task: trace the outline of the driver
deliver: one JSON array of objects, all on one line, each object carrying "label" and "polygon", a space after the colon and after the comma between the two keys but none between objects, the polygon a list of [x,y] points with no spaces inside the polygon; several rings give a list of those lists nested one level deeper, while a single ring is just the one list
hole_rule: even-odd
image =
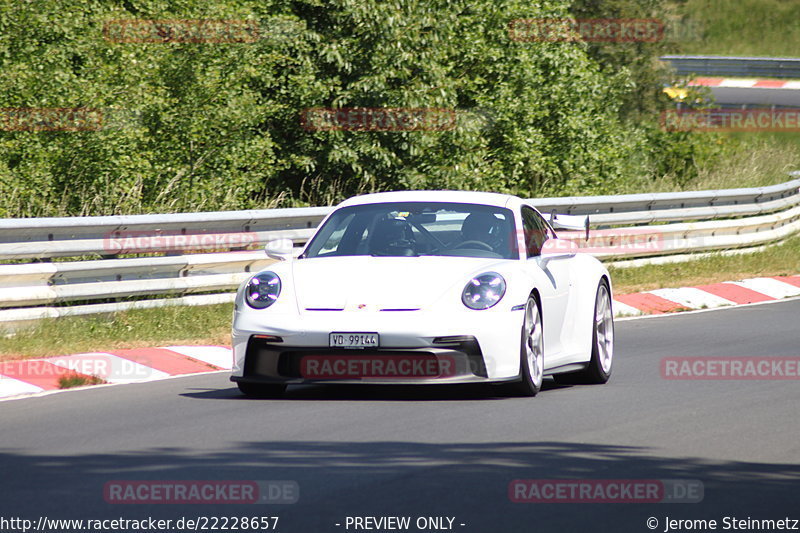
[{"label": "driver", "polygon": [[404,219],[392,218],[378,221],[374,227],[372,236],[370,242],[370,251],[373,255],[390,256],[411,256],[415,255],[416,241],[410,224]]},{"label": "driver", "polygon": [[502,223],[498,218],[493,215],[488,213],[477,212],[471,214],[466,217],[462,225],[461,234],[463,242],[472,241],[482,242],[491,247],[493,251],[498,251],[503,243],[502,238]]}]

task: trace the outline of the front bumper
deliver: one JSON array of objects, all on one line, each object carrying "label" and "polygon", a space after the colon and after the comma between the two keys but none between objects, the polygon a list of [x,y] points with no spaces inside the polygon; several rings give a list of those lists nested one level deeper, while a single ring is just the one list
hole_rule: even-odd
[{"label": "front bumper", "polygon": [[486,381],[488,377],[484,361],[478,343],[474,338],[464,339],[460,342],[440,342],[429,348],[340,349],[284,346],[282,342],[276,342],[251,336],[247,346],[243,375],[232,377],[232,381],[259,383],[364,383],[458,383]]},{"label": "front bumper", "polygon": [[[418,311],[388,312],[358,312],[330,311],[308,312],[299,317],[272,314],[247,310],[236,314],[233,331],[234,363],[231,380],[239,382],[266,383],[361,383],[424,384],[492,382],[513,380],[519,376],[520,335],[523,313],[519,311],[476,311],[456,313],[446,317]],[[380,334],[380,347],[368,349],[346,349],[329,347],[330,332],[372,332]],[[308,374],[309,361],[313,361],[328,371]],[[397,363],[395,372],[371,372],[392,365],[389,361]],[[422,373],[413,371],[421,366],[426,370]],[[258,337],[273,336],[280,340]]]}]

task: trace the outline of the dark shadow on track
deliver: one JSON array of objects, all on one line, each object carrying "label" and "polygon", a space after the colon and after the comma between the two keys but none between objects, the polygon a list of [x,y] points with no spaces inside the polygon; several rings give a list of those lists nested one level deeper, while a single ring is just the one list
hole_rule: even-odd
[{"label": "dark shadow on track", "polygon": [[[502,385],[465,384],[457,385],[384,385],[366,384],[362,385],[297,385],[289,386],[284,396],[278,399],[262,399],[246,398],[236,387],[225,389],[206,389],[180,394],[180,396],[197,399],[259,401],[271,402],[280,401],[405,401],[445,401],[468,400],[498,400],[514,398],[507,393]],[[558,385],[551,379],[545,379],[540,394],[546,391],[571,388],[571,385]]]},{"label": "dark shadow on track", "polygon": [[[797,512],[796,497],[800,484],[800,464],[776,464],[659,457],[651,449],[629,446],[560,442],[431,443],[416,442],[318,442],[292,441],[270,442],[270,427],[263,427],[264,442],[238,442],[225,451],[204,451],[199,446],[153,448],[137,453],[36,456],[22,450],[0,452],[0,469],[3,473],[3,497],[0,510],[4,516],[47,516],[65,518],[125,518],[198,516],[280,515],[284,532],[343,531],[333,525],[347,516],[399,515],[404,516],[453,516],[468,525],[458,531],[496,533],[532,531],[530,524],[535,521],[537,531],[646,531],[645,520],[649,517],[697,518],[750,517],[779,519]],[[280,506],[206,505],[111,505],[103,500],[103,486],[111,480],[210,480],[295,480],[300,486],[300,503]],[[702,504],[521,504],[509,502],[508,487],[513,479],[698,479],[706,486]]]}]

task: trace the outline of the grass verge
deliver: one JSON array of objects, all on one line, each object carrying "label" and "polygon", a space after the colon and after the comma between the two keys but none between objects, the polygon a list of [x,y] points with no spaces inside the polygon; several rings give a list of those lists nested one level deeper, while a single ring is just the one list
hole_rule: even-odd
[{"label": "grass verge", "polygon": [[229,345],[232,308],[233,303],[194,307],[173,307],[133,310],[107,315],[62,318],[44,320],[32,328],[18,331],[13,337],[0,338],[0,361],[8,360],[130,348],[176,345]]},{"label": "grass verge", "polygon": [[781,244],[759,252],[728,256],[717,254],[701,259],[687,262],[661,265],[652,265],[630,268],[609,268],[614,285],[615,293],[622,294],[652,290],[661,288],[691,286],[754,277],[800,274],[800,234]]},{"label": "grass verge", "polygon": [[794,178],[788,173],[800,169],[800,132],[739,132],[737,133],[708,134],[708,141],[717,145],[719,152],[716,156],[698,162],[697,174],[693,179],[683,182],[678,176],[666,175],[656,178],[643,177],[625,184],[616,194],[629,194],[758,187],[767,186],[786,182]]},{"label": "grass verge", "polygon": [[800,25],[796,23],[800,17],[800,3],[790,0],[688,0],[684,4],[674,3],[679,13],[686,15],[703,29],[703,38],[681,43],[683,53],[716,55],[796,57],[800,46]]}]

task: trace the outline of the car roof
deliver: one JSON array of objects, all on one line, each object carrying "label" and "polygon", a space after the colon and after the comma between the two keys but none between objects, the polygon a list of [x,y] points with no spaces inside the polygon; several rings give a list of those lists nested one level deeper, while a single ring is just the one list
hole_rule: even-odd
[{"label": "car roof", "polygon": [[433,191],[399,191],[375,193],[352,197],[339,204],[340,207],[379,203],[396,202],[442,202],[465,203],[511,208],[522,203],[521,199],[512,195],[486,192],[441,190]]}]

